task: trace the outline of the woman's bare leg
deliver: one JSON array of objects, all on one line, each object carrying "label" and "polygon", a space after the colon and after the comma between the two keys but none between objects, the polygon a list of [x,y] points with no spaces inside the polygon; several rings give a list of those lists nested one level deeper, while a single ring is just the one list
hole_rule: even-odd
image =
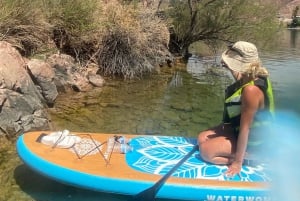
[{"label": "woman's bare leg", "polygon": [[201,132],[199,135],[198,140],[199,148],[202,159],[208,162],[210,162],[216,164],[230,164],[232,160],[236,147],[236,137],[233,132],[233,131],[230,126],[231,125],[221,125],[209,130]]}]

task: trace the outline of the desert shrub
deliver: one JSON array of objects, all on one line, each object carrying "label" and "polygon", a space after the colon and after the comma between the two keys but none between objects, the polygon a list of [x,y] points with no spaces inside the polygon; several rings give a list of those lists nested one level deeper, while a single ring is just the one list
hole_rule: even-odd
[{"label": "desert shrub", "polygon": [[27,0],[0,0],[0,40],[6,41],[12,44],[19,50],[22,55],[27,56],[32,54],[42,49],[46,48],[49,39],[49,35],[50,27],[46,22],[41,9],[35,9],[41,7],[41,1],[37,0],[25,1]]},{"label": "desert shrub", "polygon": [[29,1],[21,0],[2,0],[0,3],[0,40],[8,41],[18,48],[21,53],[25,56],[30,56],[36,53],[46,51],[52,48],[56,48],[63,52],[78,58],[78,61],[89,58],[89,55],[93,53],[95,39],[93,36],[99,34],[94,18],[100,11],[99,6],[102,1],[94,0],[33,0]]},{"label": "desert shrub", "polygon": [[157,17],[155,15],[154,11],[142,9],[136,6],[124,5],[114,2],[106,5],[105,10],[106,14],[101,22],[105,25],[103,37],[101,43],[101,50],[97,53],[96,57],[100,67],[100,71],[105,75],[120,76],[126,79],[129,79],[137,77],[142,77],[143,75],[154,71],[159,64],[165,59],[168,53],[167,46],[169,39],[169,33],[165,23]]},{"label": "desert shrub", "polygon": [[95,0],[46,0],[45,3],[47,18],[52,27],[53,34],[52,37],[57,47],[63,52],[75,57],[78,61],[83,62],[89,59],[94,52],[96,48],[95,46],[99,37],[99,24],[96,19],[97,15],[100,15],[101,11],[101,1]]},{"label": "desert shrub", "polygon": [[17,47],[24,56],[28,56],[45,51],[49,48],[71,55],[84,66],[91,62],[99,64],[101,73],[110,76],[119,76],[128,79],[142,76],[155,70],[158,65],[164,62],[169,55],[168,47],[169,37],[169,32],[165,22],[160,19],[156,16],[154,11],[144,8],[139,2],[122,4],[122,1],[112,0],[108,1],[94,0],[33,0],[29,1],[21,0],[2,0],[0,3],[0,40],[5,40]]}]

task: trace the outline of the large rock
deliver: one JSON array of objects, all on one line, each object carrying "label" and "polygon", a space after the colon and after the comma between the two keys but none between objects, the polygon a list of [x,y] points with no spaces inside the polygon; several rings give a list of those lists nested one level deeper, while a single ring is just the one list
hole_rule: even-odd
[{"label": "large rock", "polygon": [[56,86],[54,82],[55,78],[55,73],[52,67],[47,63],[41,60],[35,59],[33,59],[27,62],[27,63],[29,75],[31,75],[32,79],[36,85],[40,88],[40,91],[49,106],[53,106],[54,102],[58,95],[58,92]]},{"label": "large rock", "polygon": [[94,87],[102,87],[105,82],[101,76],[97,74],[99,67],[94,64],[90,64],[84,67],[75,62],[74,58],[68,55],[64,54],[54,54],[46,59],[46,62],[53,68],[55,73],[54,82],[58,91],[61,92],[67,92],[71,90],[74,91],[81,92],[90,91]]},{"label": "large rock", "polygon": [[44,99],[31,79],[26,70],[27,66],[19,52],[8,43],[0,41],[0,135],[13,136],[25,131],[34,130],[45,129],[49,128],[49,124],[47,116],[45,100]]},{"label": "large rock", "polygon": [[77,64],[72,56],[61,54],[56,54],[52,55],[45,61],[34,59],[28,60],[22,57],[16,49],[12,47],[9,43],[0,41],[0,135],[15,136],[23,132],[34,130],[46,130],[51,127],[49,121],[47,110],[49,106],[53,107],[59,92],[78,91],[88,91],[96,87],[100,87],[104,85],[104,80],[101,76],[97,74],[98,66],[94,65],[83,67]]},{"label": "large rock", "polygon": [[59,92],[66,92],[70,90],[78,91],[86,91],[90,90],[92,86],[90,85],[88,80],[87,78],[82,71],[82,68],[78,65],[76,63],[73,57],[63,54],[54,54],[47,58],[46,62],[50,64],[50,66],[54,69],[55,73],[55,84]]}]

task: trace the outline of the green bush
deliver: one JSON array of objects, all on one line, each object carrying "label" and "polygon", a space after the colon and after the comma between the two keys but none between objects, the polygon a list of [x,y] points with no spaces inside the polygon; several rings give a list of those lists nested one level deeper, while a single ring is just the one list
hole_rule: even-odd
[{"label": "green bush", "polygon": [[91,54],[93,54],[95,50],[95,45],[94,41],[97,40],[99,30],[98,27],[98,23],[95,16],[100,14],[101,8],[101,1],[95,0],[45,0],[44,6],[46,11],[47,19],[51,25],[53,33],[52,38],[58,48],[63,52],[75,57],[78,61],[83,62],[89,58]]},{"label": "green bush", "polygon": [[49,21],[53,26],[63,27],[71,33],[75,35],[86,32],[93,29],[94,21],[94,14],[98,8],[97,0],[46,0],[44,5],[46,9],[47,13],[46,14]]},{"label": "green bush", "polygon": [[9,42],[15,46],[23,55],[28,56],[34,53],[39,49],[43,49],[47,44],[49,38],[50,32],[50,27],[47,23],[44,17],[43,11],[35,8],[42,8],[41,0],[33,0],[29,1],[23,0],[0,0],[0,40]]},{"label": "green bush", "polygon": [[35,0],[28,1],[22,0],[2,0],[0,3],[0,40],[4,40],[9,42],[16,46],[24,56],[30,56],[38,52],[41,52],[56,46],[64,52],[76,56],[80,55],[83,49],[87,46],[86,43],[91,44],[87,41],[92,40],[92,32],[95,32],[96,26],[94,16],[99,11],[98,7],[99,1],[95,0],[43,0],[45,1]]},{"label": "green bush", "polygon": [[244,40],[252,42],[261,41],[260,44],[264,45],[264,43],[270,42],[274,39],[275,35],[279,28],[277,19],[275,18],[277,10],[274,4],[269,3],[265,1],[253,0],[255,1],[242,0],[220,1],[203,0],[199,1],[180,1],[172,0],[170,6],[166,13],[169,18],[172,19],[172,33],[171,37],[170,48],[173,53],[178,53],[184,55],[188,55],[188,50],[190,45],[196,42],[201,41],[205,42],[210,45],[216,46],[221,45],[225,42]]},{"label": "green bush", "polygon": [[300,17],[294,17],[292,20],[291,24],[288,26],[292,28],[300,26]]}]

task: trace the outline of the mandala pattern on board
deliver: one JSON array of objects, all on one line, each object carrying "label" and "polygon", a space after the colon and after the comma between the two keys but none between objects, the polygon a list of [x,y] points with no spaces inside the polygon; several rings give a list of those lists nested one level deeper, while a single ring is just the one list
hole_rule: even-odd
[{"label": "mandala pattern on board", "polygon": [[[143,136],[132,139],[129,144],[134,148],[132,152],[126,154],[126,160],[129,166],[136,170],[159,175],[164,175],[175,165],[189,152],[190,152],[196,143],[196,139],[172,136],[150,136],[142,137]],[[227,166],[216,165],[207,163],[201,160],[200,156],[198,151],[191,157],[174,172],[172,176],[184,178],[212,179],[216,180],[251,181],[270,181],[270,178],[267,173],[266,168],[262,165],[252,166],[254,167],[247,166],[243,166],[240,174],[230,178],[225,176],[224,173],[227,169]]]},{"label": "mandala pattern on board", "polygon": [[74,153],[76,153],[80,156],[87,155],[93,155],[98,153],[102,150],[101,143],[95,140],[93,140],[89,138],[82,138],[80,142],[75,144],[72,148],[69,148],[70,151]]}]

